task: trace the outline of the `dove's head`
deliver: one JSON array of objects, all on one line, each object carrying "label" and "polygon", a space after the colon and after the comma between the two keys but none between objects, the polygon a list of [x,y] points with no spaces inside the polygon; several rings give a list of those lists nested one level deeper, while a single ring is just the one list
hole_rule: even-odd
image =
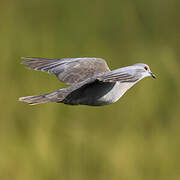
[{"label": "dove's head", "polygon": [[156,77],[151,71],[148,65],[143,63],[137,63],[133,65],[133,66],[137,68],[137,73],[139,69],[140,71],[138,72],[140,72],[143,78],[149,76],[154,77],[152,78],[156,78]]}]

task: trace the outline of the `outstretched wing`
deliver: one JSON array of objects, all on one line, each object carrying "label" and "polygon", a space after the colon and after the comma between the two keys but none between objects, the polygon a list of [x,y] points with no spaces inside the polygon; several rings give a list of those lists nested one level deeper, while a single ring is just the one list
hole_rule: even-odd
[{"label": "outstretched wing", "polygon": [[97,77],[97,78],[99,81],[108,82],[118,82],[116,81],[123,83],[130,82],[128,83],[133,82],[131,83],[138,81],[140,77],[132,73],[126,71],[122,71],[114,70],[115,71],[108,72],[104,74]]},{"label": "outstretched wing", "polygon": [[55,59],[54,59],[34,58],[30,57],[22,57],[22,59],[26,60],[21,63],[26,65],[24,66],[30,69],[37,70],[38,70],[50,73],[51,74],[55,74],[59,80],[67,84],[71,84],[76,83],[83,81],[88,78],[92,77],[100,73],[104,73],[110,71],[110,70],[105,60],[100,58],[75,58]]}]

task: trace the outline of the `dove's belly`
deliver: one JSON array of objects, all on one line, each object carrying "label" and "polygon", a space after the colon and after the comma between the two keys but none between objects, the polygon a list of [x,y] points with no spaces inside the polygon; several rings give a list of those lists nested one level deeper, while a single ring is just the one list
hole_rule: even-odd
[{"label": "dove's belly", "polygon": [[111,104],[119,100],[129,88],[133,86],[134,83],[124,83],[116,82],[115,86],[106,94],[99,99],[98,98],[98,102],[103,104],[104,105]]},{"label": "dove's belly", "polygon": [[115,102],[120,99],[125,92],[131,87],[135,84],[133,83],[123,83],[117,82],[113,83],[107,82],[109,83],[96,81],[96,82],[93,83],[86,86],[84,86],[70,93],[63,101],[63,103],[67,104],[76,105],[81,104],[83,105],[100,106],[111,104]]}]

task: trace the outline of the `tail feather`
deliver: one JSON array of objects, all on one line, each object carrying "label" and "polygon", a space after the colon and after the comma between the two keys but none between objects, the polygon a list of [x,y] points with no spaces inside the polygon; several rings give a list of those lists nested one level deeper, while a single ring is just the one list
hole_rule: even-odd
[{"label": "tail feather", "polygon": [[49,99],[46,98],[42,96],[28,96],[24,97],[20,97],[19,100],[20,101],[28,103],[31,105],[42,104],[43,103],[50,102]]},{"label": "tail feather", "polygon": [[64,99],[64,97],[59,97],[58,94],[59,91],[56,91],[54,92],[42,95],[28,96],[24,97],[20,97],[19,100],[20,101],[28,103],[31,105],[42,104],[42,103],[53,102],[62,102],[60,101]]}]

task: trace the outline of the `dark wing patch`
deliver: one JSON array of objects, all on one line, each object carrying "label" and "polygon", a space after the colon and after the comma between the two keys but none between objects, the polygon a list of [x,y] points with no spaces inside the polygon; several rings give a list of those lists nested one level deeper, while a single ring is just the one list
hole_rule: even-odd
[{"label": "dark wing patch", "polygon": [[30,69],[37,70],[38,70],[50,73],[51,74],[55,74],[59,80],[67,84],[70,84],[77,83],[101,73],[109,72],[110,70],[105,60],[100,58],[75,58],[55,59],[54,59],[34,58],[30,57],[23,57],[22,59],[26,60],[21,63],[26,65],[24,66]]}]

